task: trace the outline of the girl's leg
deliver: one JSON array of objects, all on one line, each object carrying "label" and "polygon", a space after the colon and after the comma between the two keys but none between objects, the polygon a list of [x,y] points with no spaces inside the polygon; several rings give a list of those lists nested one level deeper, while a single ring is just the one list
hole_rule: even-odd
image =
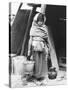
[{"label": "girl's leg", "polygon": [[43,62],[42,64],[43,61],[42,56],[42,52],[37,51],[38,52],[35,52],[34,56],[35,54],[35,60],[34,58],[35,62],[35,68],[34,73],[36,78],[38,78],[42,77],[42,72]]},{"label": "girl's leg", "polygon": [[39,68],[39,56],[38,51],[34,51],[34,58],[33,58],[35,62],[34,73],[35,77],[37,77]]}]

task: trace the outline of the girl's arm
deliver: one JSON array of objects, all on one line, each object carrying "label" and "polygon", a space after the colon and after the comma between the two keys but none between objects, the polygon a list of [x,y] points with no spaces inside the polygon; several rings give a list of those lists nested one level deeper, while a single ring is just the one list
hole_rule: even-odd
[{"label": "girl's arm", "polygon": [[31,35],[29,40],[28,47],[28,56],[30,56],[31,49],[32,43],[32,39],[33,37]]}]

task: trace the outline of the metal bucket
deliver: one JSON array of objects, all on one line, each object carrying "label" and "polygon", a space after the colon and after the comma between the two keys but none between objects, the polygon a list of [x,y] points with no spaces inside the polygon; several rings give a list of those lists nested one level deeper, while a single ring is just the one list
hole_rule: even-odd
[{"label": "metal bucket", "polygon": [[17,57],[13,57],[12,60],[12,67],[13,71],[12,69],[13,72],[11,73],[18,75],[24,75],[24,68],[23,63],[27,60],[26,57],[22,56],[15,56]]},{"label": "metal bucket", "polygon": [[33,72],[34,64],[36,62],[32,61],[25,61],[24,63],[23,61],[24,69],[25,73],[32,73]]},{"label": "metal bucket", "polygon": [[12,69],[13,72],[12,73],[16,75],[22,75],[22,77],[27,73],[28,74],[32,74],[34,66],[34,61],[28,61],[26,57],[24,56],[15,56],[17,57],[13,57],[12,60],[12,67],[13,71]]}]

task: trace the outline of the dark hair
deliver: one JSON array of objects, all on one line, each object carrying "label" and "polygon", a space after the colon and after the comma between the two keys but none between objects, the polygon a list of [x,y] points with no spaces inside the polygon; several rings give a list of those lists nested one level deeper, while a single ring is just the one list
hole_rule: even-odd
[{"label": "dark hair", "polygon": [[37,22],[40,21],[44,22],[44,15],[40,13],[37,18]]}]

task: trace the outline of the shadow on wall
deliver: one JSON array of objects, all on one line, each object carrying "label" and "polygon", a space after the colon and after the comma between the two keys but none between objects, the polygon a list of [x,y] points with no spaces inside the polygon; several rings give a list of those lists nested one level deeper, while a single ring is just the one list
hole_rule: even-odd
[{"label": "shadow on wall", "polygon": [[46,11],[46,15],[47,19],[46,24],[49,28],[51,30],[50,33],[51,33],[53,38],[54,44],[58,58],[59,57],[61,56],[66,57],[66,19],[65,21],[66,17],[66,6],[50,5],[47,5]]},{"label": "shadow on wall", "polygon": [[11,31],[11,46],[10,50],[11,48],[11,53],[14,53],[17,54],[15,53],[19,54],[21,50],[23,40],[25,32],[26,31],[27,23],[30,11],[28,10],[22,10],[24,11],[20,10],[19,10],[17,14],[14,22],[10,31]]}]

